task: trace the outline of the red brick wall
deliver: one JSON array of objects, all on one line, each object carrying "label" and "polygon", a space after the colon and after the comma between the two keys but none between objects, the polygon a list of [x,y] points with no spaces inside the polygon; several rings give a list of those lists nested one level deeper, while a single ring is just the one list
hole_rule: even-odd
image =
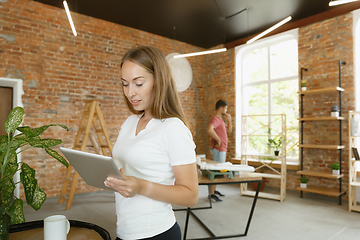
[{"label": "red brick wall", "polygon": [[[342,135],[343,143],[346,147],[342,152],[343,173],[346,174],[342,184],[344,191],[348,188],[347,184],[348,180],[348,121],[347,119],[349,110],[354,110],[355,105],[353,59],[353,54],[352,13],[341,16],[307,26],[299,29],[299,68],[303,67],[309,69],[304,74],[307,84],[307,89],[312,89],[335,86],[339,86],[339,60],[345,61],[347,65],[342,65],[342,87],[346,90],[342,95],[342,114],[346,120],[342,122]],[[339,145],[339,121],[315,121],[304,123],[304,144],[310,144]],[[331,164],[335,162],[339,162],[339,150],[315,149],[304,149],[304,169],[327,172],[331,172]],[[319,116],[330,116],[331,107],[334,105],[339,105],[339,93],[332,93],[330,94],[324,94],[308,96],[304,96],[304,117]],[[309,179],[308,185],[338,187],[338,181],[324,178],[317,178],[313,177]]]},{"label": "red brick wall", "polygon": [[[114,143],[121,124],[130,113],[126,108],[120,89],[119,64],[122,56],[128,49],[141,44],[153,45],[161,49],[165,55],[174,52],[184,53],[204,50],[194,46],[134,29],[78,14],[72,13],[78,33],[77,37],[73,36],[64,10],[27,0],[9,0],[5,3],[0,3],[0,77],[19,78],[24,80],[24,90],[23,101],[26,115],[24,124],[36,127],[53,122],[65,124],[70,128],[69,132],[57,128],[49,129],[43,136],[63,139],[65,147],[72,147],[84,106],[84,99],[99,99],[111,141]],[[309,88],[337,85],[338,68],[337,61],[341,59],[348,63],[343,68],[343,87],[347,90],[343,95],[343,112],[346,118],[348,111],[354,109],[353,76],[352,25],[351,13],[339,17],[307,26],[299,29],[299,67],[310,68],[304,75],[308,80]],[[188,58],[193,70],[193,82],[189,89],[179,94],[197,147],[197,153],[205,153],[209,156],[208,147],[210,139],[205,132],[210,118],[214,113],[214,107],[217,100],[222,98],[230,102],[229,111],[235,123],[235,50],[231,49],[224,53]],[[28,150],[22,156],[23,160],[35,168],[40,185],[50,197],[58,196],[61,188],[66,168],[50,158],[41,150]],[[306,114],[324,115],[329,113],[329,108],[336,103],[335,95],[325,95],[306,101]],[[337,153],[314,149],[312,156],[305,159],[306,168],[316,168],[330,171],[329,166],[336,158]],[[319,136],[322,141],[335,141],[337,134],[336,126],[329,129],[323,124],[316,123],[316,133],[307,127],[306,141]],[[229,135],[228,159],[235,155],[235,124],[232,134]],[[288,188],[293,189],[298,185],[299,179],[294,171],[288,171]],[[76,193],[96,190],[81,182],[78,186]],[[343,141],[347,146],[347,121],[343,122]],[[310,114],[314,101],[321,102],[323,107]],[[347,159],[346,148],[343,152],[344,163]],[[347,177],[347,165],[343,164],[344,168]],[[321,137],[320,132],[327,135]]]},{"label": "red brick wall", "polygon": [[[229,104],[228,108],[228,112],[232,117],[233,129],[232,133],[228,134],[228,141],[227,161],[228,161],[235,156],[235,137],[236,127],[235,108],[236,110],[235,101],[236,101],[235,96],[235,49],[230,49],[223,53],[212,54],[207,57],[205,62],[207,71],[207,77],[209,82],[206,93],[206,101],[208,105],[206,124],[206,128],[211,118],[215,113],[215,106],[216,102],[220,99],[226,100]],[[207,155],[211,159],[211,155],[209,151],[209,147],[211,138],[207,136],[207,141],[205,145],[207,146]],[[222,46],[218,46],[217,48],[224,47]]]},{"label": "red brick wall", "polygon": [[[64,124],[70,128],[69,133],[57,127],[48,130],[43,137],[59,138],[63,140],[62,146],[72,148],[84,107],[84,101],[90,99],[99,99],[100,105],[110,137],[110,141],[114,144],[121,124],[130,114],[124,102],[122,94],[119,74],[120,70],[119,65],[123,54],[130,48],[143,44],[155,46],[162,50],[165,55],[174,52],[184,53],[204,50],[194,46],[123,26],[78,14],[72,13],[78,34],[77,38],[73,36],[64,10],[35,2],[26,0],[10,0],[0,5],[0,77],[6,77],[23,79],[24,94],[22,99],[24,104],[25,114],[24,125],[36,127],[51,123],[59,123]],[[206,84],[205,57],[188,58],[193,69],[193,82],[189,89],[180,94],[181,99],[188,122],[198,148],[203,149],[203,132],[194,129],[201,129],[206,109],[204,94]],[[35,168],[39,184],[50,197],[59,196],[66,168],[55,160],[47,156],[42,149],[31,149],[22,153],[22,160]],[[81,180],[77,186],[76,193],[98,190],[88,186]]]}]

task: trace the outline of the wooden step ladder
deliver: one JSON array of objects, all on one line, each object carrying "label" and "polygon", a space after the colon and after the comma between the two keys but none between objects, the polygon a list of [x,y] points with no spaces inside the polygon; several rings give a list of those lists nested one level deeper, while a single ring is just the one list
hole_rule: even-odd
[{"label": "wooden step ladder", "polygon": [[[112,152],[112,147],[102,114],[97,100],[90,100],[85,102],[85,108],[83,114],[81,118],[80,125],[76,137],[73,149],[85,151],[87,147],[93,147],[96,153],[107,156],[111,156]],[[79,175],[75,170],[70,163],[64,179],[63,185],[59,199],[58,204],[62,204],[64,200],[67,202],[66,206],[66,210],[69,210],[71,207],[77,184]],[[70,183],[70,191],[68,195],[66,194]],[[87,140],[89,139],[92,145],[87,145]],[[98,140],[96,140],[96,135]]]}]

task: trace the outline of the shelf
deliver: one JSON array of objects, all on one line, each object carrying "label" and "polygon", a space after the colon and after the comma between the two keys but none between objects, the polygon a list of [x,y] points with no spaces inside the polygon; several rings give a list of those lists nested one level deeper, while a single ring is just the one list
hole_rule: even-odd
[{"label": "shelf", "polygon": [[[287,169],[292,170],[300,170],[301,168],[300,164],[299,163],[291,162],[286,162]],[[251,166],[258,167],[259,165],[259,160],[252,159],[248,159],[247,162],[248,165]],[[277,160],[274,160],[271,164],[272,167],[276,169],[280,169],[281,167],[281,161]],[[230,161],[231,163],[236,164],[241,164],[241,158],[232,158]]]},{"label": "shelf", "polygon": [[327,93],[335,93],[340,91],[343,92],[344,90],[343,88],[339,87],[330,87],[326,88],[317,89],[302,91],[298,92],[298,94],[305,95],[311,95]]},{"label": "shelf", "polygon": [[360,206],[358,205],[354,206],[352,206],[350,210],[360,212]]},{"label": "shelf", "polygon": [[334,188],[321,187],[309,186],[308,184],[307,188],[303,188],[297,187],[296,189],[300,191],[307,192],[315,193],[329,196],[338,197],[346,193],[344,191],[339,193],[339,190]]},{"label": "shelf", "polygon": [[334,179],[338,179],[343,177],[343,174],[336,175],[331,173],[322,172],[306,170],[301,170],[303,171],[297,171],[297,175],[298,174],[309,176],[321,177]]},{"label": "shelf", "polygon": [[250,156],[263,157],[267,157],[280,158],[282,155],[281,154],[277,156],[276,155],[266,154],[241,154],[244,156]]},{"label": "shelf", "polygon": [[[263,192],[259,192],[258,197],[263,198],[278,200],[281,200],[281,196],[277,194],[267,193]],[[256,191],[243,191],[242,194],[248,196],[255,196]]]},{"label": "shelf", "polygon": [[346,146],[332,145],[324,145],[308,144],[301,144],[297,146],[300,148],[315,148],[330,149],[344,149],[345,147]]},{"label": "shelf", "polygon": [[343,117],[335,117],[327,116],[325,117],[314,117],[302,118],[298,118],[299,121],[326,121],[324,120],[329,121],[341,120],[345,120],[345,118]]},{"label": "shelf", "polygon": [[353,186],[360,187],[360,182],[351,182],[350,185]]},{"label": "shelf", "polygon": [[270,178],[277,179],[281,179],[281,175],[277,174],[261,173],[251,173],[251,175],[256,176],[260,176],[264,178]]}]

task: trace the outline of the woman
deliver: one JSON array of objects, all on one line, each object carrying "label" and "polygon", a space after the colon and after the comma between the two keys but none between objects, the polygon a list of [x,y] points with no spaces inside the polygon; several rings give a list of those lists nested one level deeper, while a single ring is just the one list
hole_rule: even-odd
[{"label": "woman", "polygon": [[170,204],[192,207],[197,203],[198,195],[198,183],[196,166],[195,147],[191,133],[185,124],[185,119],[169,66],[163,54],[155,47],[143,46],[132,49],[126,53],[121,62],[121,78],[123,85],[123,91],[128,107],[135,115],[130,116],[122,125],[116,142],[113,149],[113,157],[123,166],[120,170],[125,180],[110,178],[104,184],[116,191],[117,233],[117,239],[170,239],[174,240],[181,239],[181,233]]}]

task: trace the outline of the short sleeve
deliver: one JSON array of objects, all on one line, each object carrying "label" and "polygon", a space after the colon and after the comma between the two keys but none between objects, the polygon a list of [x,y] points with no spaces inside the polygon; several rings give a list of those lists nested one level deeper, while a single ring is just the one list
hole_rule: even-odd
[{"label": "short sleeve", "polygon": [[219,125],[219,122],[217,118],[213,116],[210,120],[210,124],[215,128]]},{"label": "short sleeve", "polygon": [[164,135],[165,144],[169,157],[171,166],[190,164],[196,162],[196,158],[195,149],[196,147],[193,141],[192,135],[190,131],[181,120],[176,118],[166,120],[171,122],[167,125]]}]

